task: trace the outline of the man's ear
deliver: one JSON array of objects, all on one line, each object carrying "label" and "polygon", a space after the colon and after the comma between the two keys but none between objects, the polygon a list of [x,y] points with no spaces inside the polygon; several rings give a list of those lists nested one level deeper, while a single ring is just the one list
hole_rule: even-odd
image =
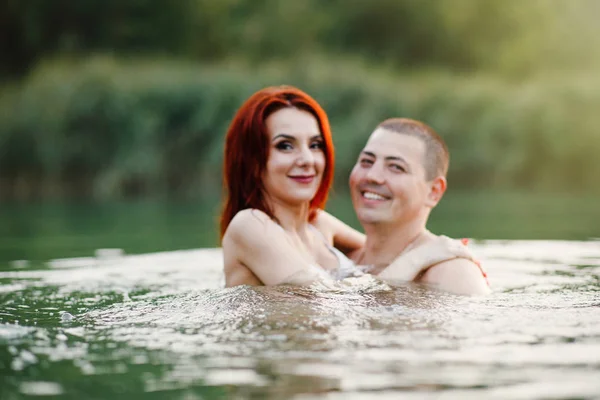
[{"label": "man's ear", "polygon": [[427,197],[427,205],[432,208],[438,204],[446,190],[447,184],[446,178],[442,176],[435,177],[430,183],[430,191]]}]

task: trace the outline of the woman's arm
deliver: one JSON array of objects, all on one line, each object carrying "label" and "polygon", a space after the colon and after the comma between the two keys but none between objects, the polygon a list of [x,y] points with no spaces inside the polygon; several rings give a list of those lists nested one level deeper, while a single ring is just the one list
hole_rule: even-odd
[{"label": "woman's arm", "polygon": [[367,237],[362,233],[354,229],[335,217],[325,211],[320,210],[313,224],[331,241],[332,245],[344,253],[346,256],[351,257],[352,253],[363,248]]},{"label": "woman's arm", "polygon": [[304,260],[296,248],[288,241],[283,233],[282,228],[273,221],[264,212],[248,209],[240,212],[235,216],[228,227],[223,239],[224,267],[226,271],[234,271],[240,263],[249,270],[265,285],[274,285],[287,283],[300,285],[312,283],[316,280],[328,277],[327,273],[318,266],[312,266]]},{"label": "woman's arm", "polygon": [[398,281],[412,281],[418,278],[433,266],[443,262],[459,258],[468,260],[473,263],[474,258],[471,252],[461,241],[441,235],[434,238],[430,241],[403,254],[396,258],[393,262],[377,275],[380,279]]}]

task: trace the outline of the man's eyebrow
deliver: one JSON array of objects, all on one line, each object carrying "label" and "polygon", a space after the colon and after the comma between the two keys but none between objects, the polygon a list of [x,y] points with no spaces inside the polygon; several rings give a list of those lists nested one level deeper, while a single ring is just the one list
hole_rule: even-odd
[{"label": "man's eyebrow", "polygon": [[[399,156],[387,156],[383,158],[385,159],[383,160],[390,161],[399,161],[407,164],[406,160],[403,158]],[[376,158],[376,155],[373,153],[369,151],[362,151],[361,153],[364,155],[374,158]]]},{"label": "man's eyebrow", "polygon": [[361,154],[374,158],[376,158],[375,154],[369,151],[362,150]]},{"label": "man's eyebrow", "polygon": [[404,163],[407,164],[406,160],[403,158],[399,156],[389,156],[385,157],[385,160],[390,161],[399,161]]}]

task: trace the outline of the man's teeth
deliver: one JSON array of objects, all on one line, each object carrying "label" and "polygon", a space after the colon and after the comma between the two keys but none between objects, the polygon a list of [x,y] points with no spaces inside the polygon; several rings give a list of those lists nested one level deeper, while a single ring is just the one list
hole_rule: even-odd
[{"label": "man's teeth", "polygon": [[364,192],[363,195],[364,198],[372,200],[386,200],[386,198],[378,194],[370,192]]}]

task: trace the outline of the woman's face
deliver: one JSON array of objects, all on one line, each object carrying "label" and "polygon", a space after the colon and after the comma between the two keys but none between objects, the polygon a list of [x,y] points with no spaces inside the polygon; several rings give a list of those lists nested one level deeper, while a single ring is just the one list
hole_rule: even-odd
[{"label": "woman's face", "polygon": [[315,195],[320,185],[325,167],[324,143],[316,118],[308,112],[288,106],[271,114],[265,121],[269,140],[269,155],[263,180],[264,185],[267,196],[271,201],[291,205],[298,205],[304,202],[309,202]]}]

